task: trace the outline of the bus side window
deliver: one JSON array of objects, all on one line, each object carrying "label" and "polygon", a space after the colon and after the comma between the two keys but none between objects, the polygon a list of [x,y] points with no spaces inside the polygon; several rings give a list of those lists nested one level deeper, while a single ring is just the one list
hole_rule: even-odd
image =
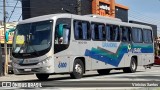
[{"label": "bus side window", "polygon": [[106,32],[104,26],[104,24],[96,23],[92,23],[91,25],[92,35],[92,39],[95,40],[106,40]]},{"label": "bus side window", "polygon": [[106,40],[106,32],[104,28],[104,25],[98,25],[99,37],[100,40]]},{"label": "bus side window", "polygon": [[130,33],[131,35],[130,28],[128,27],[121,26],[120,29],[121,27],[122,35],[122,41],[125,42],[130,42],[131,40]]},{"label": "bus side window", "polygon": [[152,31],[148,29],[143,29],[143,41],[146,43],[152,43]]},{"label": "bus side window", "polygon": [[111,29],[110,25],[106,25],[106,29],[105,27],[106,31],[106,36],[107,40],[111,40],[111,36],[110,29]]},{"label": "bus side window", "polygon": [[115,25],[107,25],[106,28],[108,37],[107,35],[107,38],[108,40],[113,41],[119,41],[120,39],[120,31],[119,26]]},{"label": "bus side window", "polygon": [[90,32],[89,23],[86,21],[74,21],[74,29],[75,39],[78,40],[89,40],[91,35],[90,36]]},{"label": "bus side window", "polygon": [[141,43],[142,41],[142,29],[133,27],[132,30],[132,36],[133,42],[137,43]]},{"label": "bus side window", "polygon": [[75,39],[80,39],[80,35],[81,37],[80,33],[82,32],[82,29],[79,21],[75,21],[74,23],[75,31]]}]

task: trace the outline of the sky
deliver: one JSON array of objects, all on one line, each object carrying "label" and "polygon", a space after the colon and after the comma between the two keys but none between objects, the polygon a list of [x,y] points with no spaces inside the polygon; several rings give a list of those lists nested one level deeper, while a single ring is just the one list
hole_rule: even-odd
[{"label": "sky", "polygon": [[[21,15],[22,13],[21,4],[20,0],[10,0],[6,0],[6,9],[7,15],[6,13],[7,18],[6,21],[8,22],[9,21],[10,22],[15,21],[22,20]],[[0,21],[4,20],[3,19],[3,0],[0,0]],[[14,8],[15,4],[16,6],[15,11]],[[13,15],[12,13],[13,10]],[[16,2],[18,1],[18,3]],[[16,4],[17,3],[17,6]]]},{"label": "sky", "polygon": [[[144,22],[152,24],[157,25],[158,29],[158,34],[160,37],[160,0],[116,0],[116,3],[118,3],[129,7],[129,20],[135,20],[137,21]],[[7,15],[7,23],[8,21],[9,20],[9,22],[21,20],[21,16],[22,12],[21,8],[21,4],[20,0],[19,0],[17,5],[14,11],[13,11],[15,4],[16,6],[17,0],[6,0],[6,10],[8,14]],[[0,0],[0,20],[3,20],[3,0]],[[12,10],[13,12],[12,16],[11,16]],[[9,19],[9,17],[11,17],[10,20]]]},{"label": "sky", "polygon": [[116,3],[122,4],[129,7],[129,11],[128,12],[129,16],[129,20],[134,20],[147,23],[157,25],[158,30],[157,31],[157,35],[160,36],[160,0],[116,0]]}]

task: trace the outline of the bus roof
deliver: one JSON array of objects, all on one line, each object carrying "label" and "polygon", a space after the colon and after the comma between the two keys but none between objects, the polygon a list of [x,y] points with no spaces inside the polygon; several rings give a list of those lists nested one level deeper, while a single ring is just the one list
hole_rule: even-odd
[{"label": "bus roof", "polygon": [[120,19],[116,19],[107,17],[105,17],[97,15],[96,14],[94,18],[94,15],[90,14],[91,15],[79,15],[64,13],[63,14],[61,13],[59,14],[52,14],[40,16],[27,19],[21,21],[17,24],[22,24],[35,22],[47,20],[53,20],[54,17],[60,18],[63,17],[71,17],[75,19],[82,20],[97,22],[99,22],[118,25],[124,26],[135,27],[150,29],[153,29],[149,26],[143,25],[130,23],[124,22],[123,23]]}]

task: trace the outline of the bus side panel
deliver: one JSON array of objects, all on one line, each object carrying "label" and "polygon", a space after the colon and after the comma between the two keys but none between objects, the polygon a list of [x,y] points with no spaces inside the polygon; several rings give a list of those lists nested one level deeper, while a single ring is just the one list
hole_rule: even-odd
[{"label": "bus side panel", "polygon": [[150,53],[149,54],[145,54],[144,57],[143,61],[143,65],[147,65],[155,63],[154,62],[154,55]]},{"label": "bus side panel", "polygon": [[66,56],[55,56],[54,59],[55,64],[54,62],[55,73],[68,72],[69,72],[70,66],[70,58]]},{"label": "bus side panel", "polygon": [[87,70],[91,70],[92,68],[92,59],[89,57],[85,57],[85,69]]},{"label": "bus side panel", "polygon": [[[125,55],[121,60],[118,66],[117,67],[107,63],[100,61],[98,63],[99,66],[98,69],[105,69],[118,68],[124,67],[126,59]],[[95,67],[95,69],[96,69],[96,68]]]}]

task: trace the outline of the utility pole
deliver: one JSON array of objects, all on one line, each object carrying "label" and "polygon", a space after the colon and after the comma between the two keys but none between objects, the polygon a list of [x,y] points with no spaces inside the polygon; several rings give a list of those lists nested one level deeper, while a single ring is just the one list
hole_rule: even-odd
[{"label": "utility pole", "polygon": [[[8,73],[8,57],[7,53],[8,55],[7,50],[7,43],[4,37],[4,44],[5,56],[5,60],[4,71],[4,75],[7,75]],[[4,36],[5,38],[6,26],[6,0],[3,0],[3,15],[4,21],[3,19],[4,29]]]},{"label": "utility pole", "polygon": [[80,15],[81,15],[81,0],[77,0],[77,14]]}]

